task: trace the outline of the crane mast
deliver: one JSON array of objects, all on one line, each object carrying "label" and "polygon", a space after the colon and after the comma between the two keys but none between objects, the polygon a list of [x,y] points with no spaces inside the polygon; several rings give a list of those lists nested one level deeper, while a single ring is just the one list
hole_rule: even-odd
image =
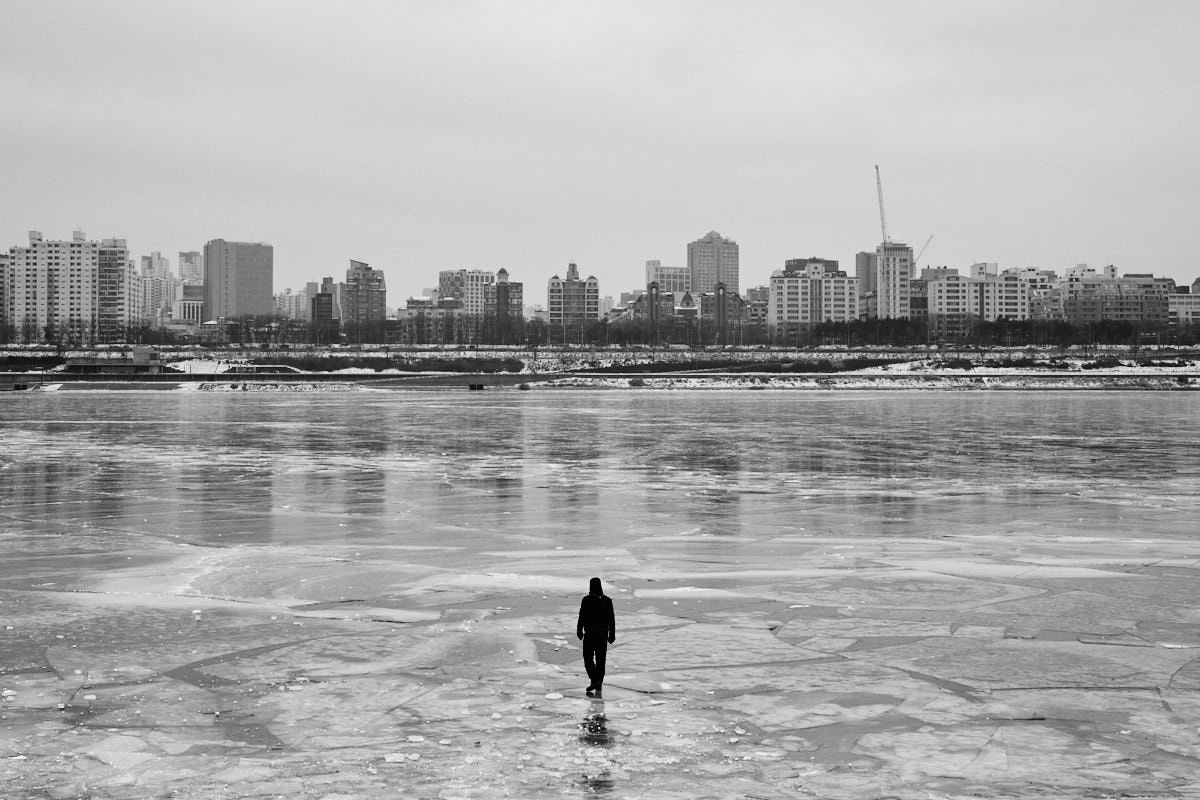
[{"label": "crane mast", "polygon": [[883,243],[889,243],[890,239],[888,235],[887,230],[883,196],[879,167],[875,165],[880,216],[882,237]]}]

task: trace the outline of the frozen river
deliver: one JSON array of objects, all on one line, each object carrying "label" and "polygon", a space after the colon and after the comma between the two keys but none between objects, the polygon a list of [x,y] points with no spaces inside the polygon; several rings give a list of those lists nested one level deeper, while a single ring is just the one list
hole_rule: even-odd
[{"label": "frozen river", "polygon": [[[10,797],[609,797],[1095,797],[1099,791],[1158,796],[1200,791],[1200,612],[1196,608],[1200,555],[1200,396],[1165,392],[413,392],[242,393],[84,391],[0,394],[0,689],[0,783]],[[604,703],[586,700],[573,618],[592,574],[602,577],[618,612]]]}]

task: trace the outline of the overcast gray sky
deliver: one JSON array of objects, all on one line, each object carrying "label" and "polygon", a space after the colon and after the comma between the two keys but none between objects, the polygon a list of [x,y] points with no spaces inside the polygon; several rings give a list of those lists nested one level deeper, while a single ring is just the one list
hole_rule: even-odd
[{"label": "overcast gray sky", "polygon": [[965,267],[976,261],[1061,270],[1080,262],[1192,281],[1200,275],[1195,245],[1200,221],[1200,2],[1069,0],[878,2],[453,2],[225,2],[0,0],[5,42],[0,49],[0,245],[24,244],[28,228],[66,239],[78,227],[92,238],[125,237],[135,257],[158,249],[171,258],[212,238],[273,243],[277,291],[344,272],[351,257],[385,270],[391,306],[435,283],[440,268],[506,269],[526,286],[527,302],[545,303],[545,281],[573,260],[611,295],[642,285],[645,259],[685,265],[687,243],[714,229],[740,244],[742,288],[763,283],[788,257],[834,257],[852,272],[854,254],[879,243],[880,229],[873,164],[881,165],[889,233],[917,249],[934,236],[921,263]]}]

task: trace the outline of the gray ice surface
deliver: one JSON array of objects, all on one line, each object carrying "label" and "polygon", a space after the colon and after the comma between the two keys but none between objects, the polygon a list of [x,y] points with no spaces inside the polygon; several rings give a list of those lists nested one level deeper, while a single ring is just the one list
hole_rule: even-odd
[{"label": "gray ice surface", "polygon": [[[0,395],[0,790],[4,798],[795,797],[799,798],[1200,797],[1200,542],[1200,397],[1126,392],[776,394],[772,392],[366,392],[300,395],[92,392]],[[574,631],[575,613],[592,574],[603,577],[619,622],[603,701],[589,701]]]}]

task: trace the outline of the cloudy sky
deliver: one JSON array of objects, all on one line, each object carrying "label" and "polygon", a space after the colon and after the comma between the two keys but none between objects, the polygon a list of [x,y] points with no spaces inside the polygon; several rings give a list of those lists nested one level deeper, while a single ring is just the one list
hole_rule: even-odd
[{"label": "cloudy sky", "polygon": [[834,257],[852,271],[854,255],[881,240],[874,165],[882,171],[889,234],[919,249],[933,236],[920,263],[964,267],[977,261],[1060,270],[1080,262],[1192,281],[1200,276],[1195,250],[1200,207],[1200,3],[1025,0],[626,2],[433,2],[228,2],[0,0],[5,36],[0,52],[0,244],[22,245],[30,228],[60,239],[81,228],[92,238],[125,237],[134,255],[197,249],[212,237],[273,243],[276,291],[344,272],[351,257],[385,270],[391,306],[435,283],[440,268],[506,269],[541,303],[547,278],[574,261],[612,296],[642,284],[646,259],[683,266],[687,243],[714,229],[740,243],[743,287],[761,284],[789,257]]}]

